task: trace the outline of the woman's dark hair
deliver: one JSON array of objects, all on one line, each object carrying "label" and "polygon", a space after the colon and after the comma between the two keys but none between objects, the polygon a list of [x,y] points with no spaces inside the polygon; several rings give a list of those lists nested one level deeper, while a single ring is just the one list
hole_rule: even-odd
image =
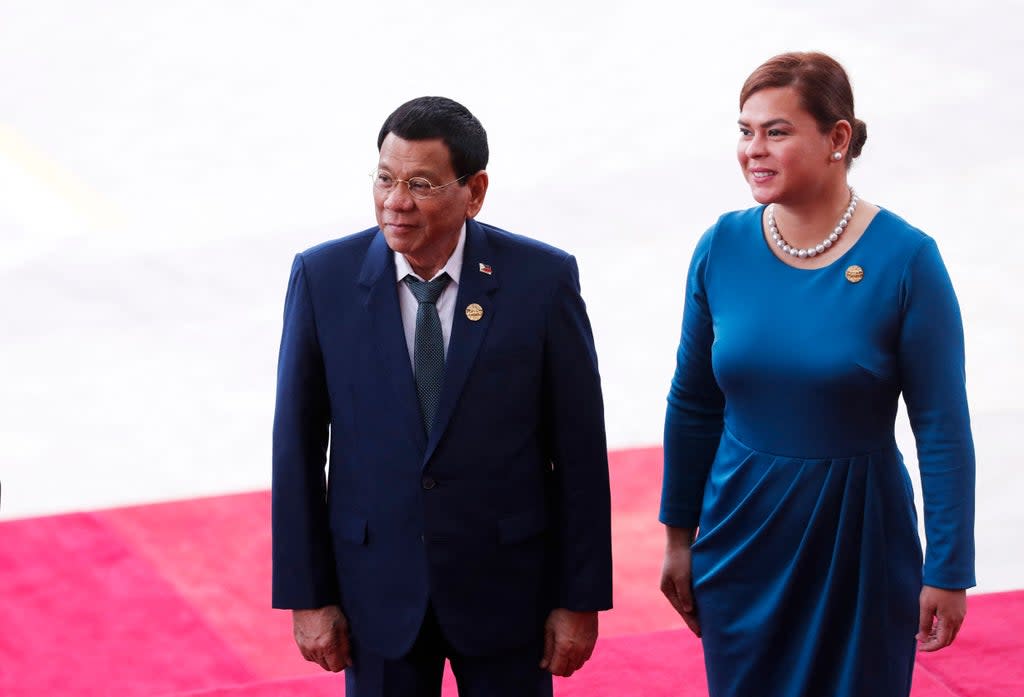
[{"label": "woman's dark hair", "polygon": [[[441,138],[450,150],[452,167],[457,177],[467,177],[486,168],[489,157],[489,152],[486,132],[477,118],[464,106],[446,97],[426,96],[408,101],[399,107],[385,120],[378,137],[378,151],[389,132],[403,139],[412,141]],[[464,179],[460,184],[467,184]]]},{"label": "woman's dark hair", "polygon": [[867,137],[866,123],[855,117],[853,93],[846,71],[836,60],[825,54],[817,52],[790,52],[775,56],[761,65],[747,78],[740,92],[740,109],[752,94],[766,88],[793,87],[799,95],[804,109],[815,119],[821,132],[828,133],[839,119],[850,122],[852,131],[847,160],[847,167],[860,154]]}]

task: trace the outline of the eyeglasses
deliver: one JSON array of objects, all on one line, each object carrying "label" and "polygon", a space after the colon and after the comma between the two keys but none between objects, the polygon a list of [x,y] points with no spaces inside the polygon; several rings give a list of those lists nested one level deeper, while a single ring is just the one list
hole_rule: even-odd
[{"label": "eyeglasses", "polygon": [[470,175],[466,175],[441,185],[436,186],[424,177],[412,177],[407,180],[397,178],[386,170],[376,169],[369,173],[372,181],[374,190],[383,194],[391,193],[400,183],[405,183],[410,193],[414,198],[421,199],[431,198],[445,188],[462,180]]}]

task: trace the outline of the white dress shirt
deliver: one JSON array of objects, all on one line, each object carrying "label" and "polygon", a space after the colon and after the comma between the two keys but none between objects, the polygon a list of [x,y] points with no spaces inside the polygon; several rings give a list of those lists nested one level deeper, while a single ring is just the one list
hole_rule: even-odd
[{"label": "white dress shirt", "polygon": [[419,304],[412,292],[402,279],[409,274],[422,281],[430,281],[444,273],[448,274],[451,280],[442,292],[436,304],[441,325],[444,343],[444,352],[446,358],[452,330],[461,270],[463,263],[466,227],[463,222],[456,247],[443,268],[432,279],[424,279],[414,272],[411,266],[402,254],[394,252],[399,301],[404,331],[411,363],[413,362],[415,341],[415,325]]}]

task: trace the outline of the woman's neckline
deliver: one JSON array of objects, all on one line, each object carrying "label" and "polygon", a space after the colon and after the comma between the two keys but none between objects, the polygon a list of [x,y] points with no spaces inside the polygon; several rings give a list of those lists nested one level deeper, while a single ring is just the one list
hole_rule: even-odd
[{"label": "woman's neckline", "polygon": [[813,272],[826,270],[841,262],[861,244],[866,236],[870,234],[876,220],[881,214],[885,213],[885,209],[880,206],[874,205],[875,210],[869,213],[871,215],[859,237],[846,249],[839,255],[826,264],[812,267],[792,264],[776,255],[771,246],[771,242],[765,233],[765,217],[768,204],[762,204],[759,208],[759,214],[757,218],[757,226],[758,234],[761,240],[763,251],[776,262],[780,265],[798,272]]}]

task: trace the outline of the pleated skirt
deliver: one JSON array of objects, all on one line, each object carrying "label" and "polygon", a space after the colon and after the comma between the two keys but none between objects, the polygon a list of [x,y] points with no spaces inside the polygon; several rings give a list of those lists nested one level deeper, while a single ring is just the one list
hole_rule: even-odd
[{"label": "pleated skirt", "polygon": [[697,540],[693,546],[694,591],[701,627],[711,697],[908,697],[915,655],[922,573],[922,555],[910,480],[897,446],[850,457],[804,459],[763,453],[747,447],[726,431],[709,474]]}]

